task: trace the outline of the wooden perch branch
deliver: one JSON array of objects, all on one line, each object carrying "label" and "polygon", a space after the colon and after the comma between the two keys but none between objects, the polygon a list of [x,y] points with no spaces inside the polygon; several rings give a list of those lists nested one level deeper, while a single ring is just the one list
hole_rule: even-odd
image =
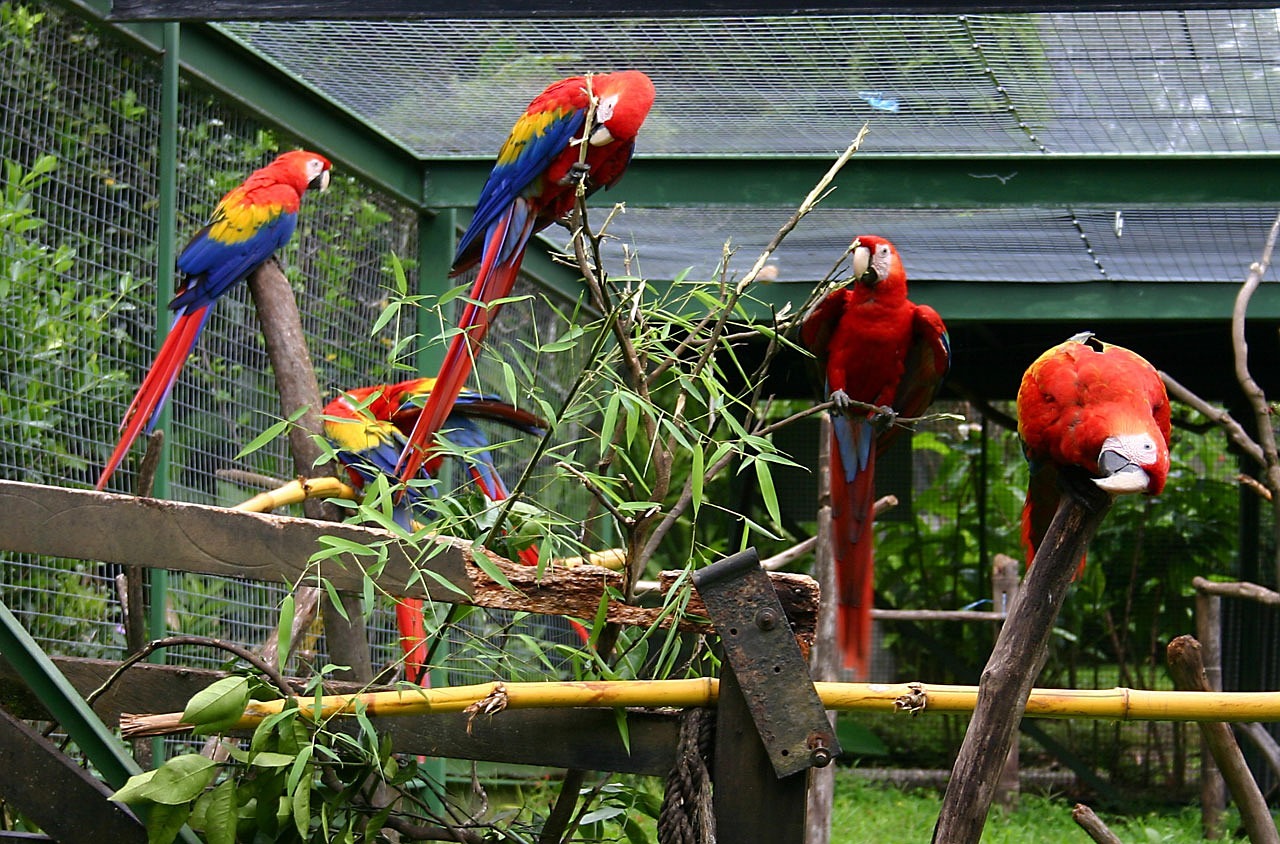
[{"label": "wooden perch branch", "polygon": [[1159,374],[1171,398],[1189,405],[1198,412],[1224,429],[1229,439],[1261,467],[1266,467],[1266,459],[1261,448],[1227,410],[1216,407],[1190,390],[1163,370]]},{"label": "wooden perch branch", "polygon": [[1271,606],[1280,606],[1280,594],[1259,585],[1247,582],[1220,582],[1210,581],[1202,577],[1197,576],[1192,579],[1192,587],[1198,592],[1204,594],[1244,599]]},{"label": "wooden perch branch", "polygon": [[982,675],[976,707],[949,781],[932,841],[944,844],[978,844],[999,778],[1034,683],[1046,660],[1051,632],[1086,547],[1110,506],[1112,498],[1080,474],[1063,472],[1063,498],[1029,570],[1019,598],[1011,608]]},{"label": "wooden perch branch", "polygon": [[[276,261],[263,262],[249,277],[248,281],[276,381],[283,415],[288,418],[301,411],[296,424],[289,428],[288,438],[296,475],[302,479],[334,474],[334,467],[323,461],[321,447],[312,437],[322,435],[321,402],[318,384],[303,330],[295,297],[290,284]],[[354,680],[371,681],[373,676],[369,644],[364,626],[361,603],[357,593],[339,595],[343,612],[329,611],[324,616],[329,653],[332,660],[347,667],[344,673]],[[309,518],[336,521],[340,518],[334,506],[315,498],[304,501],[304,511]],[[328,597],[306,594],[315,586],[298,585],[297,605],[312,607],[327,603]],[[277,658],[287,662],[289,654],[278,654]]]},{"label": "wooden perch branch", "polygon": [[1105,824],[1090,807],[1084,804],[1076,804],[1072,811],[1072,819],[1098,844],[1123,844],[1119,838],[1115,836]]},{"label": "wooden perch branch", "polygon": [[[1245,762],[1243,755],[1229,727],[1224,723],[1200,722],[1200,728],[1216,763],[1238,808],[1250,842],[1254,844],[1280,844],[1280,836],[1263,797]],[[1211,692],[1211,687],[1205,674],[1200,645],[1194,637],[1184,635],[1173,640],[1167,647],[1168,665],[1176,687],[1181,690]]]}]

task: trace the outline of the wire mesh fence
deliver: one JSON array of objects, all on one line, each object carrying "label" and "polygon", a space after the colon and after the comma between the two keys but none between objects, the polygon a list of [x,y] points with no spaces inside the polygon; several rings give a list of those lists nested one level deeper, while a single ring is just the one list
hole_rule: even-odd
[{"label": "wire mesh fence", "polygon": [[[115,438],[115,427],[151,359],[157,310],[156,273],[159,66],[63,12],[34,13],[5,5],[1,8],[0,157],[5,163],[0,201],[0,477],[58,485],[90,485]],[[1186,599],[1168,570],[1174,563],[1201,574],[1229,570],[1236,543],[1220,529],[1239,520],[1223,444],[1185,436],[1165,500],[1126,502],[1111,518],[1065,618],[1048,677],[1067,686],[1158,685],[1153,632],[1188,623]],[[968,428],[918,440],[920,459],[883,474],[885,482],[914,492],[906,514],[888,526],[883,542],[885,595],[899,607],[956,609],[988,596],[985,567],[996,550],[1015,555],[1021,458],[1008,433],[982,430],[973,413]],[[388,298],[388,259],[417,255],[417,221],[412,211],[350,179],[338,178],[329,194],[305,198],[298,232],[283,258],[296,292],[322,393],[406,377],[390,365],[386,350],[413,325],[395,322],[376,337],[369,332]],[[280,417],[279,403],[245,286],[223,296],[171,399],[169,498],[230,505],[249,493],[223,472],[231,467],[287,478],[292,466],[283,441],[238,458],[241,446]],[[51,653],[81,656],[119,657],[125,644],[111,567],[10,554],[0,561],[0,595]],[[179,232],[194,232],[219,196],[278,149],[295,145],[192,86],[182,90],[178,200]],[[577,645],[577,634],[565,623],[477,613],[449,646],[447,682],[542,676],[562,670],[551,649],[526,647],[530,640]],[[223,578],[176,576],[166,614],[171,630],[257,644],[271,634],[282,587]],[[530,347],[552,338],[561,325],[540,288],[523,281],[492,332],[478,380],[505,394],[510,366],[531,366],[551,393],[567,392],[583,362],[568,355],[530,362]],[[1162,783],[1178,782],[1181,728],[1067,724],[1051,732],[1089,766]],[[895,628],[884,637],[896,658],[882,679],[958,680],[957,665],[979,666],[994,630],[950,624],[914,638]],[[963,735],[963,719],[948,717],[873,725],[892,765],[944,765]],[[642,210],[629,216],[627,237],[677,269],[689,260]],[[371,628],[378,667],[396,661],[392,627],[384,606]],[[1102,236],[1113,219],[1101,211],[1082,220],[1055,220],[1062,242],[1092,227]],[[960,239],[966,223],[941,212],[919,226]],[[1159,502],[1193,492],[1202,504],[1193,519]],[[514,474],[528,460],[527,446],[500,452],[498,468]],[[580,521],[587,494],[543,503]],[[301,646],[303,660],[324,664],[324,640],[312,631]],[[114,489],[131,490],[136,479],[132,462],[116,475]],[[192,650],[180,658],[194,664],[218,664],[219,654]],[[989,212],[995,227],[1015,226],[1013,212]],[[1080,260],[1068,278],[1091,277],[1097,266]],[[787,211],[763,209],[771,232]],[[828,230],[854,231],[842,211]],[[711,242],[705,271],[718,260],[720,243]],[[804,253],[808,231],[787,247]],[[834,255],[844,241],[813,251]],[[1247,211],[1240,225],[1259,225]]]},{"label": "wire mesh fence", "polygon": [[[91,485],[116,437],[116,427],[152,358],[157,312],[168,313],[157,296],[156,275],[160,68],[158,62],[65,13],[4,5],[0,28],[6,73],[0,83],[0,160],[4,160],[0,303],[0,477],[58,485]],[[391,362],[388,351],[404,333],[416,331],[410,309],[375,336],[370,331],[391,293],[390,256],[397,255],[412,270],[418,248],[415,212],[338,173],[329,192],[305,197],[296,235],[280,257],[293,284],[322,394],[411,376]],[[284,439],[242,458],[240,448],[283,415],[246,285],[238,285],[221,298],[171,397],[166,434],[171,456],[165,496],[180,501],[232,505],[255,493],[227,474],[229,468],[285,480],[294,474]],[[125,640],[114,578],[117,567],[8,554],[3,560],[0,592],[38,640],[54,654],[119,657]],[[282,150],[303,145],[239,114],[199,87],[185,84],[181,90],[177,198],[179,238],[195,233],[224,192]],[[171,632],[214,636],[256,646],[273,633],[284,586],[180,573],[171,578],[165,617]],[[507,349],[549,326],[533,317],[546,309],[538,290],[523,282],[515,293],[530,296],[521,313],[517,302],[492,345]],[[396,661],[395,634],[385,606],[370,625],[377,666]],[[135,459],[126,461],[109,488],[129,492],[137,482]],[[184,663],[221,664],[221,654],[198,648],[179,656]],[[323,639],[312,636],[303,656],[323,665]],[[499,467],[513,471],[521,454],[502,450]]]}]

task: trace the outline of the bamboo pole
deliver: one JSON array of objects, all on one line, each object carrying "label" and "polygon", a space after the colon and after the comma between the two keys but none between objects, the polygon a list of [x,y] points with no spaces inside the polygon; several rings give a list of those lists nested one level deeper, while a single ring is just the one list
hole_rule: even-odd
[{"label": "bamboo pole", "polygon": [[[316,698],[309,696],[290,699],[307,717],[323,719],[360,710],[370,716],[408,716],[463,711],[473,706],[490,712],[505,709],[595,707],[703,707],[716,705],[718,680],[706,677],[681,680],[650,680],[578,682],[485,683],[465,686],[322,696],[316,710]],[[1280,721],[1280,692],[1179,692],[1117,688],[1100,690],[1032,689],[1024,715],[1039,718],[1227,722]],[[972,713],[978,696],[977,686],[819,682],[814,685],[828,710],[892,712],[923,705],[925,713]],[[183,731],[191,727],[181,724],[181,713],[143,715],[121,714],[120,725],[125,737]],[[251,702],[244,715],[232,730],[251,729],[264,719],[282,710],[287,701]]]}]

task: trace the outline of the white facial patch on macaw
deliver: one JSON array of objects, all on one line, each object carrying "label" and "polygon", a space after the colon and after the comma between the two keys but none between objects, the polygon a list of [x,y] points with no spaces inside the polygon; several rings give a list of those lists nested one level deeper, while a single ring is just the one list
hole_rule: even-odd
[{"label": "white facial patch on macaw", "polygon": [[307,160],[306,169],[308,180],[308,187],[322,192],[327,189],[330,183],[330,171],[325,167],[325,163],[319,159],[314,158]]},{"label": "white facial patch on macaw", "polygon": [[1150,478],[1145,468],[1153,465],[1158,461],[1159,452],[1156,442],[1149,434],[1112,435],[1104,440],[1098,459],[1099,468],[1106,476],[1093,481],[1102,489],[1113,494],[1124,494],[1144,492],[1149,488]]},{"label": "white facial patch on macaw", "polygon": [[589,143],[593,146],[601,146],[612,142],[614,138],[606,125],[608,121],[612,119],[620,94],[616,93],[599,99],[594,115],[597,125],[590,134]]},{"label": "white facial patch on macaw", "polygon": [[892,255],[890,247],[886,244],[879,244],[873,253],[869,247],[859,245],[853,252],[852,260],[855,280],[873,286],[887,277],[891,269]]}]

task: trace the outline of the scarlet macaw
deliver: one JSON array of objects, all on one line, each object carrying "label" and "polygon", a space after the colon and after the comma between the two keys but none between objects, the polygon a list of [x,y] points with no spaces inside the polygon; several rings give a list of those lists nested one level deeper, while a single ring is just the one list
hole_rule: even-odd
[{"label": "scarlet macaw", "polygon": [[[460,320],[461,332],[453,337],[439,372],[436,385],[400,459],[396,474],[402,481],[413,477],[469,374],[489,326],[512,289],[530,236],[565,216],[573,208],[577,183],[584,181],[587,195],[618,182],[633,154],[635,138],[656,96],[651,80],[637,70],[590,77],[574,76],[552,84],[535,98],[513,128],[480,195],[474,217],[458,244],[451,273],[454,277],[478,264],[477,276]],[[597,101],[591,126],[584,132],[591,93]],[[587,147],[585,168],[579,167],[581,140],[585,135]]]},{"label": "scarlet macaw", "polygon": [[[432,378],[417,378],[394,384],[377,385],[345,391],[323,408],[325,435],[338,450],[337,454],[357,490],[379,473],[391,476],[404,443],[436,381]],[[488,440],[473,419],[492,419],[524,432],[540,434],[543,423],[537,417],[501,401],[498,397],[466,390],[459,397],[455,411],[446,419],[443,433],[454,444],[467,451],[467,467],[483,495],[493,503],[508,498],[508,491],[487,450]],[[397,625],[406,658],[406,676],[414,683],[425,678],[426,638],[421,599],[407,598],[396,602]],[[395,519],[409,529],[414,506],[422,506],[420,495],[407,499],[411,505],[396,507]],[[439,453],[419,469],[418,478],[434,476],[444,459]],[[537,565],[537,549],[528,547],[520,552],[521,560],[529,565]]]},{"label": "scarlet macaw", "polygon": [[[838,614],[838,640],[846,668],[854,668],[858,677],[867,677],[870,656],[873,591],[873,532],[871,528],[875,459],[895,437],[897,429],[890,424],[896,415],[918,416],[930,405],[950,365],[949,339],[942,319],[932,308],[912,303],[907,297],[907,278],[899,255],[891,242],[877,236],[859,236],[852,247],[853,282],[828,294],[803,321],[800,338],[822,366],[826,391],[837,405],[832,415],[831,483]],[[854,400],[880,408],[871,412],[850,405]]]},{"label": "scarlet macaw", "polygon": [[331,164],[324,156],[303,149],[280,154],[273,162],[257,170],[220,200],[209,220],[184,248],[175,264],[184,276],[169,307],[176,313],[173,324],[121,423],[121,435],[95,486],[102,490],[140,432],[151,432],[181,370],[210,315],[212,303],[234,284],[242,280],[292,238],[302,195],[309,188],[325,191],[329,183]]},{"label": "scarlet macaw", "polygon": [[1058,483],[1060,468],[1074,466],[1085,471],[1099,487],[1114,495],[1143,492],[1154,495],[1162,491],[1169,471],[1170,407],[1165,387],[1156,369],[1147,360],[1127,349],[1095,340],[1085,331],[1046,351],[1025,371],[1017,397],[1019,432],[1032,471],[1022,517],[1022,538],[1030,563],[1058,507],[1060,495]]}]

